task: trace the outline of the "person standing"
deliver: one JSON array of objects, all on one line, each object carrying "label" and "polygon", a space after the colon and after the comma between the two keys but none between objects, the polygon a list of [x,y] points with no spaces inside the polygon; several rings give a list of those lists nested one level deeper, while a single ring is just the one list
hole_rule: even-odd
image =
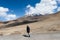
[{"label": "person standing", "polygon": [[29,35],[30,31],[30,26],[29,28],[28,24],[26,30],[28,34],[28,37],[30,37],[30,33]]}]

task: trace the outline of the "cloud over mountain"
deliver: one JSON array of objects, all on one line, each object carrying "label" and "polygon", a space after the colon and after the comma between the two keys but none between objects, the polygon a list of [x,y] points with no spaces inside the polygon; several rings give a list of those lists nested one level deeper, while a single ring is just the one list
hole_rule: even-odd
[{"label": "cloud over mountain", "polygon": [[52,14],[56,12],[55,10],[60,11],[60,9],[57,5],[57,0],[41,0],[41,2],[40,3],[36,3],[35,6],[36,7],[30,6],[32,5],[27,5],[26,9],[27,7],[27,10],[25,12],[27,13],[24,15],[31,15],[38,14],[36,15],[42,14],[43,15],[48,14]]},{"label": "cloud over mountain", "polygon": [[0,8],[0,18],[4,19],[2,20],[5,21],[3,20],[7,21],[12,20],[17,18],[18,17],[14,14],[8,14],[7,12],[11,11],[7,8],[1,7]]}]

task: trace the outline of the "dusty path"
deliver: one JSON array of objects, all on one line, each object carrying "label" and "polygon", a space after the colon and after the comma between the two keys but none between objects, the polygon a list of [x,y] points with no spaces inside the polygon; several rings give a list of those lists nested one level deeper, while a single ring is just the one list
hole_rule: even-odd
[{"label": "dusty path", "polygon": [[31,34],[31,37],[30,38],[26,37],[23,36],[18,34],[19,35],[14,35],[4,36],[0,36],[0,40],[60,40],[60,33],[49,33],[45,34]]}]

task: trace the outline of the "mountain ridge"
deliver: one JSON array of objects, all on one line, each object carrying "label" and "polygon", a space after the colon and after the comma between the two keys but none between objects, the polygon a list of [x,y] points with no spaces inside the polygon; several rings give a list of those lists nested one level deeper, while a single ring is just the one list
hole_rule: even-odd
[{"label": "mountain ridge", "polygon": [[47,15],[42,16],[44,15],[41,16],[34,16],[22,17],[15,20],[3,22],[0,22],[1,23],[0,26],[0,35],[6,35],[19,34],[25,34],[26,32],[26,27],[28,24],[31,29],[31,33],[47,33],[56,32],[60,32],[60,12],[56,12],[58,13]]},{"label": "mountain ridge", "polygon": [[51,18],[54,17],[58,17],[59,16],[60,18],[60,12],[58,12],[54,14],[44,15],[38,15],[32,16],[28,16],[24,17],[26,16],[16,19],[16,20],[7,21],[3,22],[0,22],[0,24],[4,24],[4,26],[11,25],[13,25],[14,23],[15,26],[20,25],[31,23],[41,21],[48,19],[51,17]]}]

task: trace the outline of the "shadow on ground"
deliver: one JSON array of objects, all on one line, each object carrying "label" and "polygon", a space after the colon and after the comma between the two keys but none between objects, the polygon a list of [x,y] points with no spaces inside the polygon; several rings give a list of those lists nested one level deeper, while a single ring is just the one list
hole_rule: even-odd
[{"label": "shadow on ground", "polygon": [[22,35],[25,37],[31,37],[28,35]]}]

